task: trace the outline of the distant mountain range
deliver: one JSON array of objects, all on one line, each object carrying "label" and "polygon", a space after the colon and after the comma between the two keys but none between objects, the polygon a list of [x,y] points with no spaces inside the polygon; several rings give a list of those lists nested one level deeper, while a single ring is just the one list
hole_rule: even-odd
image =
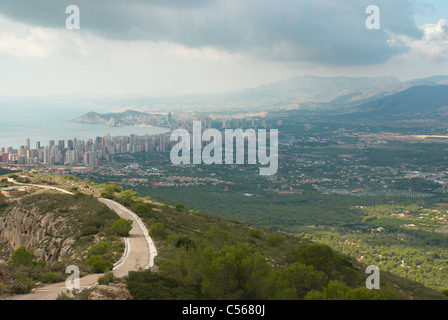
[{"label": "distant mountain range", "polygon": [[366,113],[373,113],[385,115],[397,116],[409,114],[414,115],[448,115],[448,85],[440,85],[436,86],[422,86],[412,87],[406,90],[369,102],[361,104],[355,108],[355,112]]},{"label": "distant mountain range", "polygon": [[[122,102],[127,105],[133,105],[134,109],[151,112],[157,111],[165,113],[169,110],[178,113],[228,113],[261,111],[308,110],[316,112],[359,113],[365,114],[370,113],[392,114],[397,115],[401,113],[426,113],[446,114],[447,100],[446,87],[448,83],[448,76],[440,75],[403,82],[394,77],[328,77],[308,76],[296,77],[285,80],[238,91],[216,94],[167,97],[130,98]],[[131,110],[121,113],[114,113],[100,114],[91,112],[72,121],[78,122],[91,123],[102,123],[112,125],[126,125],[127,119],[148,117],[148,113]]]}]

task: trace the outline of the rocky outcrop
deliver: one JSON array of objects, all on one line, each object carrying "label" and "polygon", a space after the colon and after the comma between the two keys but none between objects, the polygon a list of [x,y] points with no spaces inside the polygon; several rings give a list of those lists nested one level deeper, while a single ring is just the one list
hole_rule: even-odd
[{"label": "rocky outcrop", "polygon": [[118,283],[112,283],[108,285],[98,285],[92,288],[89,296],[89,300],[132,300],[132,295],[127,291],[126,285],[124,281]]},{"label": "rocky outcrop", "polygon": [[64,257],[73,256],[74,253],[72,247],[75,240],[67,226],[68,224],[65,218],[52,213],[42,213],[36,208],[25,207],[18,205],[10,208],[0,216],[0,242],[3,242],[8,251],[12,251],[22,246],[24,246],[35,254],[39,260],[45,261],[49,263],[59,261]]}]

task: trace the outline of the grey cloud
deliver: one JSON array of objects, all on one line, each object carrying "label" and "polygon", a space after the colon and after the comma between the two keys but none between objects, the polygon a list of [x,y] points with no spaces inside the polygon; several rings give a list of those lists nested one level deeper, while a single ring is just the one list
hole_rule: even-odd
[{"label": "grey cloud", "polygon": [[388,44],[388,31],[416,38],[422,38],[421,32],[416,26],[413,18],[414,0],[376,0],[375,4],[381,9],[381,30],[366,30],[365,25],[365,8],[372,3],[366,0],[205,0],[174,0],[170,1],[142,0],[80,0],[62,1],[42,0],[0,1],[0,13],[14,19],[33,24],[56,28],[65,28],[65,8],[72,4],[79,5],[81,13],[81,29],[90,31],[104,38],[122,40],[136,40],[167,41],[181,44],[193,48],[211,46],[231,52],[242,52],[256,55],[263,58],[299,61],[303,60],[327,64],[344,65],[359,65],[380,63],[408,50],[405,45],[392,47]]}]

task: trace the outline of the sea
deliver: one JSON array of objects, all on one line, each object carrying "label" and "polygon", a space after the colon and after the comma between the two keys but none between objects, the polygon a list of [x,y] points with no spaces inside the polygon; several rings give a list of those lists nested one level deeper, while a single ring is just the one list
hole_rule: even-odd
[{"label": "sea", "polygon": [[104,105],[97,107],[76,102],[67,102],[57,99],[50,100],[28,99],[0,99],[0,148],[5,147],[5,148],[12,147],[16,149],[22,146],[26,146],[28,137],[31,140],[30,145],[33,150],[36,146],[36,142],[40,142],[40,146],[48,146],[51,139],[56,142],[60,140],[71,140],[75,138],[79,140],[87,140],[109,135],[114,136],[127,136],[134,134],[141,136],[146,135],[154,135],[170,132],[170,129],[159,127],[145,127],[135,126],[113,127],[101,124],[89,124],[72,122],[72,120],[88,112],[93,111],[100,113],[105,113],[111,110],[113,106]]}]

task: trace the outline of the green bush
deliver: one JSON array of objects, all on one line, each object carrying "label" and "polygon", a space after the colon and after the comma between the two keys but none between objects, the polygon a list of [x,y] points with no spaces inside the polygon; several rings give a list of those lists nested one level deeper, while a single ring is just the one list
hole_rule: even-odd
[{"label": "green bush", "polygon": [[351,288],[342,282],[338,281],[330,281],[327,287],[326,287],[320,292],[316,290],[311,291],[305,296],[305,300],[379,300],[380,296],[378,292],[362,287],[354,289]]},{"label": "green bush", "polygon": [[273,247],[277,247],[281,245],[284,241],[284,239],[281,235],[275,234],[268,236],[268,241],[269,245]]},{"label": "green bush", "polygon": [[99,232],[99,228],[92,224],[83,224],[80,230],[80,234],[82,237],[96,234]]},{"label": "green bush", "polygon": [[92,245],[90,249],[88,251],[88,257],[90,257],[96,255],[100,256],[109,252],[109,246],[106,242],[102,241],[100,242]]},{"label": "green bush", "polygon": [[35,284],[33,280],[25,275],[21,274],[22,275],[19,275],[17,279],[17,283],[13,284],[10,289],[12,293],[17,294],[23,294],[31,292],[31,291],[35,286]]},{"label": "green bush", "polygon": [[98,284],[103,285],[108,285],[111,283],[117,282],[116,281],[117,279],[113,273],[114,272],[108,272],[104,275],[98,278]]},{"label": "green bush", "polygon": [[146,218],[149,219],[153,217],[153,207],[151,204],[147,203],[140,203],[135,207],[134,212],[142,218]]},{"label": "green bush", "polygon": [[78,291],[74,289],[71,293],[68,289],[66,293],[60,292],[55,300],[88,300],[88,299],[90,295],[90,291],[86,289],[82,290],[83,291]]},{"label": "green bush", "polygon": [[112,232],[117,235],[121,237],[128,237],[129,235],[129,233],[132,228],[133,221],[121,218],[118,219],[118,220],[114,222],[111,228]]},{"label": "green bush", "polygon": [[154,238],[157,239],[165,239],[168,237],[168,233],[164,225],[160,223],[155,223],[151,228],[149,232],[149,235]]},{"label": "green bush", "polygon": [[14,251],[11,257],[10,264],[14,266],[19,266],[21,265],[26,266],[30,266],[33,264],[36,257],[34,254],[26,250],[27,249],[23,246]]},{"label": "green bush", "polygon": [[318,271],[313,267],[304,265],[300,263],[291,264],[285,272],[285,276],[291,285],[296,289],[296,293],[298,297],[302,299],[309,291],[314,290],[320,290],[323,286],[327,284],[328,278],[326,274],[320,271]]},{"label": "green bush", "polygon": [[127,288],[135,300],[194,300],[201,299],[201,294],[197,288],[187,285],[168,276],[158,274],[154,273],[149,270],[138,272],[130,272],[126,281]]},{"label": "green bush", "polygon": [[105,259],[100,256],[96,255],[92,255],[87,261],[87,265],[91,267],[92,267],[94,273],[103,273],[107,271],[112,270],[113,266],[113,263],[109,260]]},{"label": "green bush", "polygon": [[249,231],[249,235],[253,238],[261,240],[262,239],[262,235],[260,230],[255,229],[252,229]]},{"label": "green bush", "polygon": [[39,277],[40,282],[49,284],[54,283],[56,283],[60,281],[60,274],[59,274],[52,272],[46,272],[42,274]]},{"label": "green bush", "polygon": [[322,271],[328,274],[335,270],[339,270],[343,264],[342,260],[329,246],[320,244],[307,244],[300,247],[296,250],[287,254],[287,262],[292,263],[299,262],[306,265],[315,267],[317,270]]}]

